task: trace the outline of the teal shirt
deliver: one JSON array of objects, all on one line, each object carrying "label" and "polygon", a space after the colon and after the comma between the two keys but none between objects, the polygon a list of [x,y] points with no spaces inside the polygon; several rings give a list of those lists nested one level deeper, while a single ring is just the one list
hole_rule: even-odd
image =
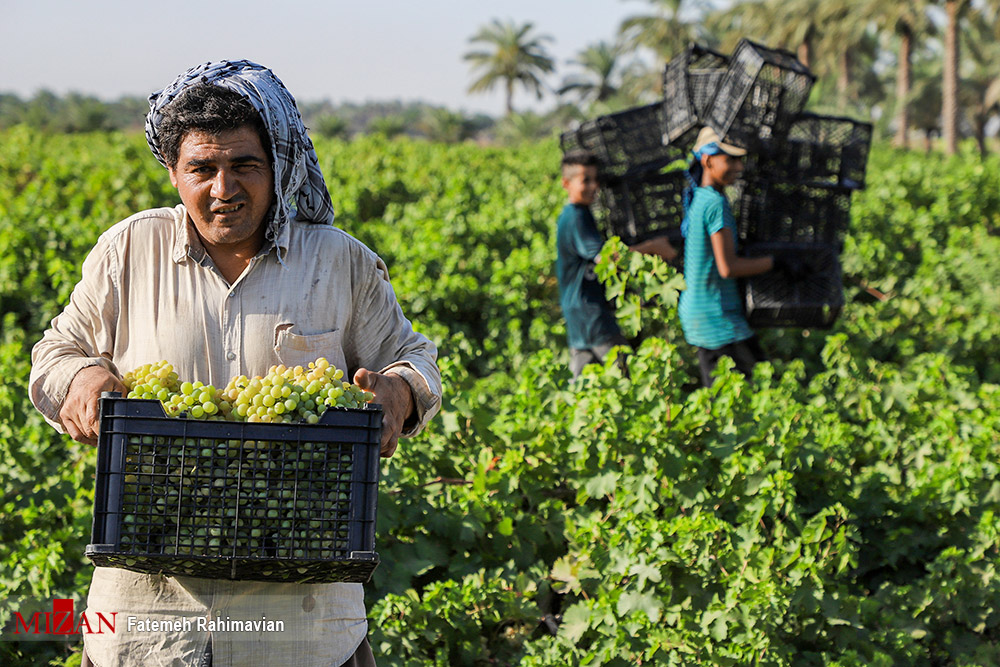
[{"label": "teal shirt", "polygon": [[589,208],[585,205],[566,204],[557,221],[557,250],[556,271],[560,293],[560,303],[566,322],[568,345],[575,349],[588,349],[607,343],[620,335],[614,311],[606,299],[603,285],[598,280],[593,270],[594,262],[604,243]]},{"label": "teal shirt", "polygon": [[734,247],[737,241],[737,228],[731,208],[724,194],[711,187],[697,187],[685,217],[684,274],[686,289],[681,293],[678,312],[685,338],[689,344],[706,349],[717,349],[728,344],[748,339],[754,335],[744,316],[738,285],[735,279],[725,279],[719,276],[711,243],[711,235],[726,228],[733,235]]}]

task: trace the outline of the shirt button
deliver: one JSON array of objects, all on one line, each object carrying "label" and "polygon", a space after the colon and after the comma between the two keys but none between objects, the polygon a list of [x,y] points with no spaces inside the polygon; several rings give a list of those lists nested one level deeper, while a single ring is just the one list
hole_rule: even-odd
[{"label": "shirt button", "polygon": [[237,355],[233,352],[231,351],[227,353],[227,358],[230,362],[231,361],[235,360],[236,356]]},{"label": "shirt button", "polygon": [[227,297],[231,299],[235,297],[235,292],[230,292]]}]

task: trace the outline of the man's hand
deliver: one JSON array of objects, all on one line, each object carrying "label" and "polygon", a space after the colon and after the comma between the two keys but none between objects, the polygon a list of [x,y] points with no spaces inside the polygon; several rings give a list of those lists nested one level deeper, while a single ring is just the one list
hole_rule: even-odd
[{"label": "man's hand", "polygon": [[667,237],[663,236],[646,240],[634,245],[628,247],[632,250],[645,254],[657,255],[669,262],[674,260],[678,256],[678,252],[672,245]]},{"label": "man's hand", "polygon": [[412,392],[408,383],[397,375],[377,373],[360,367],[354,375],[353,382],[363,389],[373,392],[375,396],[374,402],[381,404],[383,409],[381,457],[391,457],[396,450],[398,438],[406,421],[415,410]]},{"label": "man's hand", "polygon": [[68,434],[74,439],[87,444],[96,445],[99,433],[98,400],[104,391],[116,391],[126,394],[127,389],[120,379],[102,366],[97,365],[84,368],[75,375],[71,383],[59,414],[60,421]]}]

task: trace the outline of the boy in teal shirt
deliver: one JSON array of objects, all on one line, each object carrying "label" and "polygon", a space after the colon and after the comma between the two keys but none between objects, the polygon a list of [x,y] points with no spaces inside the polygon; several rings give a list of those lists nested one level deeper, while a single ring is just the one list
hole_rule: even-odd
[{"label": "boy in teal shirt", "polygon": [[737,279],[765,273],[775,268],[776,260],[771,256],[750,258],[737,256],[737,226],[724,190],[738,179],[743,169],[742,159],[747,150],[721,142],[713,128],[704,127],[696,140],[691,172],[694,181],[693,196],[687,204],[682,230],[685,240],[684,270],[686,289],[681,293],[678,313],[686,341],[697,348],[702,385],[712,385],[712,372],[721,356],[730,356],[738,369],[748,376],[756,363],[767,359],[744,315]]},{"label": "boy in teal shirt", "polygon": [[[557,254],[556,271],[560,292],[560,304],[566,320],[568,342],[571,352],[570,368],[575,379],[587,363],[601,363],[613,346],[628,345],[617,324],[614,310],[605,297],[604,288],[595,275],[594,266],[604,243],[590,209],[598,189],[598,161],[594,155],[585,151],[572,151],[562,158],[562,186],[567,191],[568,201],[557,220]],[[658,255],[669,261],[678,254],[665,237],[657,237],[631,247],[634,251]]]}]

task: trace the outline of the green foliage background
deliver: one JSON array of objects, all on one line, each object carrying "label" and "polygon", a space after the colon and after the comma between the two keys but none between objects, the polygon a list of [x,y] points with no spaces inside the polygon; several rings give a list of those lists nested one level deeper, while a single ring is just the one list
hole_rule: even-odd
[{"label": "green foliage background", "polygon": [[[636,343],[625,381],[612,364],[570,381],[554,276],[553,225],[564,196],[555,177],[559,153],[555,142],[504,149],[369,137],[348,142],[316,141],[341,225],[384,256],[405,313],[439,345],[446,392],[442,412],[429,429],[384,463],[378,522],[379,567],[367,591],[371,643],[382,665],[992,665],[1000,662],[1000,579],[998,564],[1000,384],[1000,161],[964,154],[950,160],[876,148],[869,166],[869,189],[854,196],[852,229],[843,252],[847,306],[832,331],[774,330],[761,333],[774,361],[760,366],[750,383],[727,368],[711,389],[694,389],[696,361],[680,335],[673,303],[680,278],[664,264],[608,243],[603,264],[610,291],[621,297],[620,317]],[[137,134],[50,135],[15,127],[0,134],[0,370],[0,614],[4,623],[24,600],[84,596],[92,569],[82,554],[89,537],[94,450],[57,435],[32,408],[26,395],[30,348],[68,299],[84,256],[102,230],[138,209],[175,203],[176,195]],[[3,665],[79,664],[78,645],[0,642]]]}]

